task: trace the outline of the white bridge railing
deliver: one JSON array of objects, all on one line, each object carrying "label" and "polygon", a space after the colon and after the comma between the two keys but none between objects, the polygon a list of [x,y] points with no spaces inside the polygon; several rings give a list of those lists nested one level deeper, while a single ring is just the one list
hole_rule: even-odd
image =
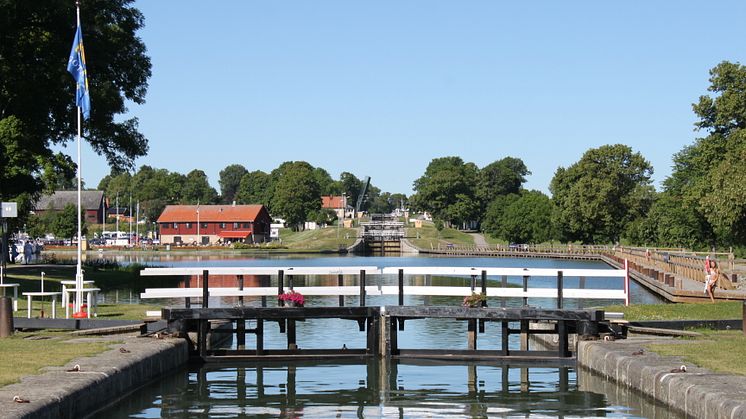
[{"label": "white bridge railing", "polygon": [[[629,269],[573,269],[466,267],[400,267],[346,266],[341,267],[199,267],[177,268],[146,268],[141,271],[141,276],[200,276],[207,279],[198,288],[147,288],[140,298],[149,299],[215,297],[263,297],[276,296],[285,289],[285,277],[299,276],[338,276],[338,286],[293,286],[292,281],[287,281],[287,287],[306,296],[359,296],[363,306],[366,296],[398,295],[402,305],[404,295],[433,296],[468,296],[475,292],[484,292],[489,297],[524,298],[524,304],[527,298],[558,298],[558,307],[562,307],[562,298],[622,300],[629,305]],[[242,287],[207,287],[210,275],[236,276],[238,285],[243,276],[254,275],[277,276],[279,286]],[[404,275],[462,276],[471,278],[471,286],[461,286],[404,285]],[[623,289],[596,289],[584,287],[585,278],[623,278]],[[371,275],[398,275],[398,285],[370,285],[366,278]],[[556,278],[556,287],[529,287],[530,279],[535,277]],[[565,288],[564,279],[569,277],[579,277],[580,288]],[[522,277],[524,287],[507,287],[507,277]],[[357,276],[358,285],[342,285],[342,276]],[[487,286],[487,277],[502,277],[501,286]]]}]

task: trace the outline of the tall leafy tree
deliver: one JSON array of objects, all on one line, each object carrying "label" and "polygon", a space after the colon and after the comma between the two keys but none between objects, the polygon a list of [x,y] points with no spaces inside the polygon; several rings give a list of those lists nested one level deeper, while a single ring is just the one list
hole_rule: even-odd
[{"label": "tall leafy tree", "polygon": [[510,242],[519,243],[541,243],[546,242],[554,238],[552,222],[553,205],[550,198],[541,192],[533,191],[523,191],[518,198],[512,201],[504,210],[500,219],[498,236]]},{"label": "tall leafy tree", "polygon": [[277,169],[279,173],[272,172],[277,176],[272,201],[272,213],[283,217],[292,228],[298,229],[302,223],[308,219],[309,214],[317,213],[321,207],[320,189],[315,177],[313,176],[314,168],[305,161],[285,162]]},{"label": "tall leafy tree", "polygon": [[316,167],[314,170],[314,176],[319,186],[322,195],[336,195],[341,193],[341,189],[339,184],[333,180],[330,174],[326,170],[322,168]]},{"label": "tall leafy tree", "polygon": [[228,204],[236,200],[236,195],[238,191],[241,180],[248,171],[243,165],[237,164],[232,164],[220,171],[219,176],[220,193],[222,202]]},{"label": "tall leafy tree", "polygon": [[493,201],[497,195],[517,194],[526,180],[526,176],[531,174],[521,159],[512,157],[506,157],[489,164],[481,169],[479,173],[477,188],[476,193],[480,200],[486,204]]},{"label": "tall leafy tree", "polygon": [[651,185],[652,165],[639,153],[634,152],[627,145],[616,144],[588,150],[579,161],[566,169],[561,167],[556,172],[550,187],[556,207],[555,221],[565,240],[579,240],[585,243],[612,242],[618,241],[628,223],[646,213],[652,201],[654,191]]},{"label": "tall leafy tree", "polygon": [[705,228],[696,235],[709,237],[708,244],[746,244],[746,205],[743,184],[746,167],[746,85],[746,66],[725,61],[710,70],[710,85],[708,89],[714,96],[701,96],[692,108],[699,119],[695,125],[697,129],[708,133],[674,155],[674,167],[671,175],[664,183],[665,191],[680,198],[681,206],[694,214],[697,221],[693,226]]},{"label": "tall leafy tree", "polygon": [[[74,2],[58,0],[26,1],[18,0],[0,1],[0,139],[4,155],[8,146],[18,146],[4,168],[14,170],[0,170],[0,194],[3,200],[13,198],[20,193],[14,189],[18,178],[9,178],[24,171],[24,192],[34,195],[43,189],[42,167],[66,165],[65,161],[56,157],[52,147],[72,140],[76,135],[75,84],[66,69],[76,23]],[[96,152],[105,156],[113,168],[130,168],[135,159],[148,151],[147,139],[138,131],[137,118],[123,119],[119,116],[127,112],[125,102],[140,104],[144,102],[151,65],[143,43],[135,34],[143,26],[143,15],[130,5],[133,0],[88,0],[82,2],[81,13],[92,107],[91,117],[85,124],[85,138]]]},{"label": "tall leafy tree", "polygon": [[[72,204],[68,204],[58,213],[54,214],[52,221],[52,230],[55,236],[59,238],[68,238],[72,240],[77,236],[77,220],[78,218],[76,206]],[[82,234],[86,234],[87,230],[85,223],[82,227]]]},{"label": "tall leafy tree", "polygon": [[248,172],[242,178],[236,196],[236,201],[242,204],[262,204],[270,208],[271,203],[274,190],[274,186],[270,175],[262,171],[256,171]]},{"label": "tall leafy tree", "polygon": [[363,187],[362,181],[353,174],[348,172],[343,172],[340,174],[340,178],[339,182],[341,187],[341,192],[345,194],[349,203],[353,206],[356,205],[358,197]]},{"label": "tall leafy tree", "polygon": [[207,175],[201,170],[195,169],[188,173],[186,176],[182,189],[181,204],[213,204],[217,202],[217,193],[214,188],[209,185]]},{"label": "tall leafy tree", "polygon": [[475,197],[475,186],[479,170],[473,163],[466,163],[459,157],[452,156],[433,159],[427,167],[424,175],[414,181],[415,195],[411,198],[416,209],[431,212],[434,217],[449,223],[459,223],[463,221],[461,216],[463,212],[454,206],[464,206],[464,201],[468,199],[466,206],[470,207]]}]

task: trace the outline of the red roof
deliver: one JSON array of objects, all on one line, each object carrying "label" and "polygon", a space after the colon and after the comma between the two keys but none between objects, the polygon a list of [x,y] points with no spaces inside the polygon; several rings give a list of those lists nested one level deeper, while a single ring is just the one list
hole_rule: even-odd
[{"label": "red roof", "polygon": [[337,209],[345,208],[344,196],[322,196],[322,208]]},{"label": "red roof", "polygon": [[248,237],[251,233],[252,232],[246,231],[223,231],[218,233],[218,236],[222,238],[237,238],[244,239]]},{"label": "red roof", "polygon": [[199,222],[253,222],[264,209],[264,205],[168,205],[164,210],[158,219],[158,223],[183,222],[197,222],[197,211],[199,211]]}]

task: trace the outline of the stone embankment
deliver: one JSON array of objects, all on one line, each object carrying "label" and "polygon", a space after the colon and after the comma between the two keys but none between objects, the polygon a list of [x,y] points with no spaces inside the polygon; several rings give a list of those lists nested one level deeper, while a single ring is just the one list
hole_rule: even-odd
[{"label": "stone embankment", "polygon": [[[98,341],[107,340],[112,342],[112,349],[96,356],[77,359],[62,367],[47,367],[44,374],[25,377],[18,383],[0,388],[0,417],[17,418],[83,418],[94,415],[96,411],[125,396],[137,388],[156,378],[185,364],[189,357],[188,345],[185,339],[172,338],[158,339],[150,337],[138,337],[132,335],[92,338]],[[75,343],[61,342],[62,345],[85,344],[85,339],[76,339]],[[20,403],[13,400],[15,396],[28,403]],[[11,364],[13,360],[2,360]]]},{"label": "stone embankment", "polygon": [[[666,357],[644,350],[644,345],[661,341],[652,339],[628,339],[623,341],[587,341],[579,342],[577,356],[578,366],[589,370],[614,381],[623,386],[634,389],[657,400],[672,409],[683,413],[686,417],[705,418],[746,418],[746,376],[731,374],[717,373],[685,363],[674,357]],[[697,344],[690,340],[679,344]],[[679,371],[682,365],[686,367],[686,372]],[[676,342],[667,339],[666,343]]]}]

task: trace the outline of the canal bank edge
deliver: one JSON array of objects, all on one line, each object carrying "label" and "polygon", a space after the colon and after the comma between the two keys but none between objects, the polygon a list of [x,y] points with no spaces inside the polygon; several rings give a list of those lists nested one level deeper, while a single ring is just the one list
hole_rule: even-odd
[{"label": "canal bank edge", "polygon": [[[189,358],[189,348],[186,340],[177,338],[157,339],[148,337],[118,336],[113,339],[112,350],[91,357],[79,358],[62,367],[47,367],[45,374],[23,377],[20,383],[13,384],[0,388],[0,417],[25,418],[85,418],[150,381],[187,363]],[[13,402],[15,395],[29,403]],[[70,371],[75,365],[79,365],[79,371]],[[85,344],[83,343],[59,343],[63,344]]]},{"label": "canal bank edge", "polygon": [[[608,378],[622,385],[638,391],[689,417],[704,418],[746,418],[746,376],[732,374],[716,373],[709,370],[684,363],[675,357],[665,357],[646,351],[642,354],[636,355],[645,344],[661,342],[654,339],[628,339],[623,341],[582,341],[578,343],[577,360],[578,367],[583,368]],[[686,364],[686,372],[671,372],[682,365]]]}]

